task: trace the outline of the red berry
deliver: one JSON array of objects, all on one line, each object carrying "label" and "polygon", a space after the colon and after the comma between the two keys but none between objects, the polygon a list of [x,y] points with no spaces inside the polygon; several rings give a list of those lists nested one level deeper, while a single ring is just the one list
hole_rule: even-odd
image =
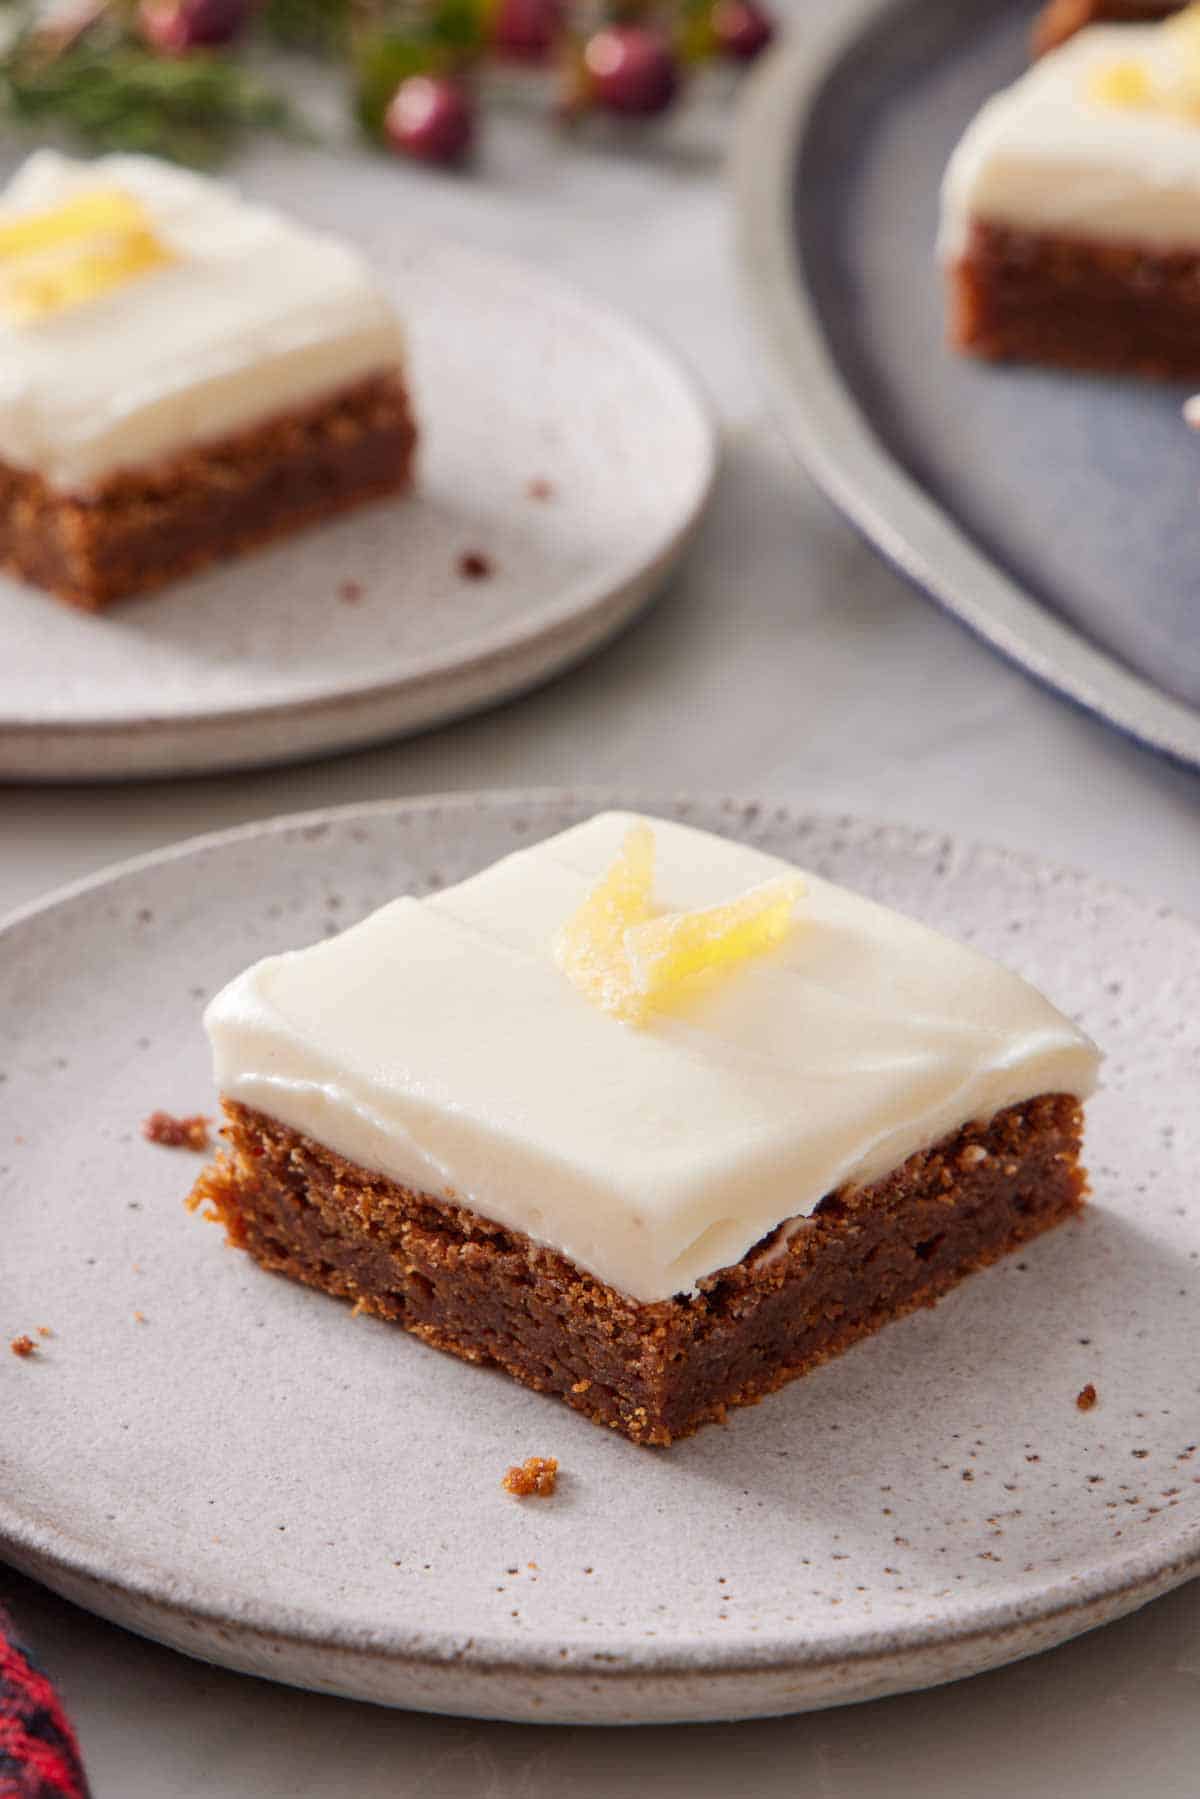
[{"label": "red berry", "polygon": [[562,30],[565,20],[566,0],[498,0],[493,17],[491,33],[493,43],[499,53],[510,58],[536,62],[544,60],[553,47]]},{"label": "red berry", "polygon": [[438,163],[453,163],[465,156],[471,145],[474,133],[474,117],[470,94],[462,83],[450,77],[430,76],[411,76],[399,84],[385,112],[384,125],[388,140],[399,153],[421,160]]},{"label": "red berry", "polygon": [[183,54],[193,49],[220,46],[233,41],[245,24],[251,10],[251,0],[139,0],[138,27],[145,40],[157,50],[170,55]]},{"label": "red berry", "polygon": [[774,35],[774,24],[770,16],[753,0],[716,0],[710,17],[715,44],[719,54],[740,61],[751,61],[770,43]]},{"label": "red berry", "polygon": [[680,85],[677,61],[665,36],[652,28],[639,25],[615,25],[597,32],[584,46],[584,61],[592,98],[600,106],[617,114],[646,116],[665,111],[673,101]]}]

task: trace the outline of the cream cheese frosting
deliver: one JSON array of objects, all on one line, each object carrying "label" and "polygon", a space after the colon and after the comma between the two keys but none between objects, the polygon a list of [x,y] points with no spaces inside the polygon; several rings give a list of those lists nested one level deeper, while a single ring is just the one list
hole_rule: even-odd
[{"label": "cream cheese frosting", "polygon": [[0,225],[54,208],[94,191],[126,193],[139,203],[167,252],[161,265],[84,303],[30,321],[0,314],[0,461],[38,474],[59,491],[85,492],[120,469],[139,467],[320,399],[356,381],[401,366],[404,344],[395,310],[357,251],[244,200],[222,184],[142,156],[116,155],[85,163],[42,150],[29,158],[0,198]]},{"label": "cream cheese frosting", "polygon": [[[554,1250],[641,1303],[689,1292],[787,1220],[801,1221],[832,1188],[876,1180],[956,1128],[1047,1091],[1086,1096],[1094,1087],[1099,1057],[1091,1041],[1024,980],[981,955],[864,898],[808,874],[793,929],[780,945],[635,1028],[598,1009],[555,966],[552,939],[615,857],[634,818],[610,812],[499,862],[478,876],[427,899],[399,898],[334,939],[256,963],[218,994],[205,1013],[220,1091],[401,1184],[458,1201]],[[771,856],[686,826],[654,820],[660,899],[671,910],[713,905],[792,869]]]},{"label": "cream cheese frosting", "polygon": [[987,102],[968,127],[951,158],[943,183],[939,250],[946,260],[962,254],[973,219],[1067,237],[1125,243],[1161,250],[1196,248],[1200,241],[1200,122],[1180,112],[1108,104],[1095,97],[1093,84],[1102,71],[1117,64],[1143,64],[1161,91],[1170,92],[1185,75],[1178,40],[1167,26],[1127,24],[1089,27],[1034,65],[1022,78]]}]

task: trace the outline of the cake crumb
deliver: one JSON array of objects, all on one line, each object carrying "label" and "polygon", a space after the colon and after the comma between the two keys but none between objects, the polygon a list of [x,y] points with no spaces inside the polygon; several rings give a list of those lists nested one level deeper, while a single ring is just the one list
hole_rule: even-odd
[{"label": "cake crumb", "polygon": [[467,551],[460,555],[458,562],[458,572],[465,578],[475,580],[488,578],[494,572],[493,565],[488,557],[477,551]]},{"label": "cake crumb", "polygon": [[43,1338],[52,1338],[54,1335],[52,1328],[45,1325],[36,1325],[37,1334]]},{"label": "cake crumb", "polygon": [[504,1489],[515,1496],[522,1498],[532,1496],[549,1497],[554,1494],[557,1482],[558,1462],[554,1457],[529,1456],[522,1465],[515,1465],[509,1468],[502,1482]]},{"label": "cake crumb", "polygon": [[139,1324],[145,1324],[147,1321],[144,1314],[138,1310],[133,1311],[133,1321]]},{"label": "cake crumb", "polygon": [[37,1350],[37,1346],[32,1338],[27,1334],[22,1334],[11,1340],[10,1345],[11,1352],[16,1356],[23,1359],[33,1356]]},{"label": "cake crumb", "polygon": [[538,501],[547,501],[555,495],[555,488],[553,483],[545,477],[537,477],[530,480],[527,484],[526,493],[530,499]]},{"label": "cake crumb", "polygon": [[177,1116],[157,1109],[142,1122],[142,1135],[147,1141],[164,1147],[185,1148],[200,1152],[206,1151],[210,1146],[209,1119],[203,1115]]},{"label": "cake crumb", "polygon": [[340,583],[338,589],[338,599],[345,604],[355,604],[363,598],[365,589],[360,581],[348,579]]},{"label": "cake crumb", "polygon": [[1075,1403],[1080,1411],[1089,1411],[1095,1407],[1098,1397],[1097,1390],[1093,1383],[1088,1382],[1077,1395]]}]

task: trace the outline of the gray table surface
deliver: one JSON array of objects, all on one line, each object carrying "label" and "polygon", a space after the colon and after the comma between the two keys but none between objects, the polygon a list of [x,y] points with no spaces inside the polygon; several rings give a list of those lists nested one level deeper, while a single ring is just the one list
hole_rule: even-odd
[{"label": "gray table surface", "polygon": [[[1200,779],[1161,763],[1030,684],[901,584],[815,495],[774,428],[732,268],[731,218],[719,177],[717,119],[703,109],[660,150],[581,142],[551,155],[543,131],[514,112],[497,123],[483,170],[465,181],[396,168],[396,213],[469,242],[529,256],[633,312],[679,349],[709,393],[723,425],[727,461],[712,513],[686,569],[643,622],[594,661],[533,697],[405,745],[269,773],[124,787],[0,789],[0,911],[119,859],[202,831],[323,804],[453,789],[590,785],[641,792],[733,793],[935,827],[1080,865],[1166,902],[1200,913]],[[1045,1798],[1085,1790],[1096,1799],[1194,1799],[1200,1753],[1200,1582],[1065,1649],[949,1689],[808,1717],[752,1724],[613,1732],[492,1725],[397,1714],[279,1688],[197,1664],[115,1629],[0,1570],[0,1587],[61,1685],[79,1728],[98,1799],[290,1799],[435,1795],[440,1799],[612,1799],[649,1792],[683,1796],[814,1793],[822,1799]]]}]

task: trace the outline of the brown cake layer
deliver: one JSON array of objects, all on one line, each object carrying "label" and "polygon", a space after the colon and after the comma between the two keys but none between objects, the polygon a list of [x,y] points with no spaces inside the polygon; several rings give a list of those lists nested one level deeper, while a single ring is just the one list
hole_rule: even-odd
[{"label": "brown cake layer", "polygon": [[1182,379],[1200,378],[1200,227],[1197,249],[1164,252],[1128,245],[1070,239],[977,221],[972,224],[965,253],[948,269],[949,337],[954,347],[982,357],[1046,363],[1080,369]]},{"label": "brown cake layer", "polygon": [[869,1187],[831,1193],[785,1244],[775,1232],[738,1263],[707,1278],[696,1296],[640,1305],[547,1249],[462,1207],[399,1186],[350,1162],[256,1111],[226,1101],[228,1151],[203,1173],[191,1197],[224,1222],[230,1239],[268,1268],[348,1300],[469,1361],[488,1362],[638,1442],[664,1445],[766,1394],[906,1312],[933,1303],[956,1282],[1078,1211],[1087,1187],[1078,1159],[1083,1115],[1075,1098],[1049,1094],[970,1125]]},{"label": "brown cake layer", "polygon": [[386,371],[325,400],[145,469],[122,472],[82,497],[56,491],[35,474],[0,463],[0,565],[77,606],[90,610],[154,589],[185,574],[371,500],[402,490],[410,480],[416,432],[405,388],[399,375]]},{"label": "brown cake layer", "polygon": [[1100,23],[1153,23],[1181,10],[1188,0],[1050,0],[1035,20],[1032,37],[1033,55],[1040,56],[1056,48],[1087,26]]}]

